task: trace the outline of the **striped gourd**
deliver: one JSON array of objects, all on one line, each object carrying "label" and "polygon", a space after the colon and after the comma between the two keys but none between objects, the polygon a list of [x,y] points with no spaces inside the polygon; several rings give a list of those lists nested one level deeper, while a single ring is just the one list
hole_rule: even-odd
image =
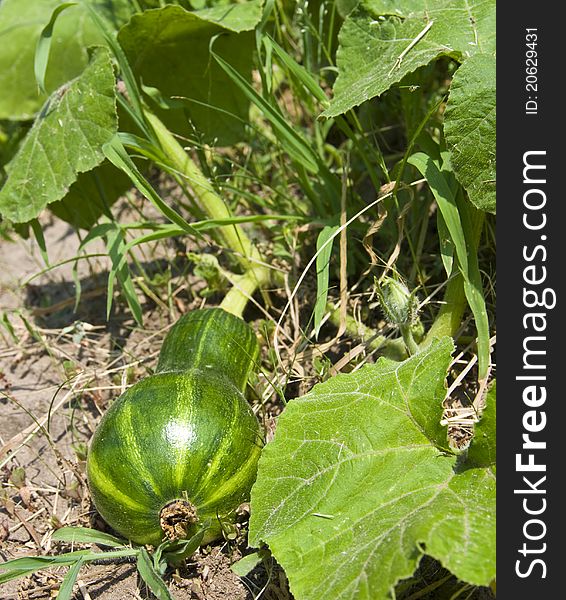
[{"label": "striped gourd", "polygon": [[244,321],[218,308],[192,311],[181,318],[168,333],[161,350],[156,373],[138,382],[114,402],[102,419],[92,439],[87,460],[87,472],[90,490],[96,507],[102,516],[118,533],[139,544],[156,544],[165,539],[189,538],[208,522],[203,544],[221,536],[223,522],[231,521],[236,508],[247,499],[256,475],[257,464],[262,444],[258,422],[243,395],[249,376],[255,367],[258,355],[258,345],[254,334]]}]

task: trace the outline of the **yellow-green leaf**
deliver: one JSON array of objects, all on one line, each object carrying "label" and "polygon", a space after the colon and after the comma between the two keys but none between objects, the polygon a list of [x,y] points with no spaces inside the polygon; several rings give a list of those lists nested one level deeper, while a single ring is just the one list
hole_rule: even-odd
[{"label": "yellow-green leaf", "polygon": [[16,155],[7,167],[8,178],[0,193],[0,213],[18,224],[36,217],[44,207],[65,197],[70,187],[77,179],[79,173],[90,171],[104,160],[102,146],[113,137],[117,129],[114,71],[108,50],[100,47],[94,53],[90,64],[79,77],[64,85],[51,95],[38,116]]},{"label": "yellow-green leaf", "polygon": [[468,465],[462,469],[456,457],[438,448],[446,375],[454,345],[447,337],[400,364],[384,358],[353,373],[341,375],[315,387],[308,395],[289,402],[279,419],[274,440],[264,448],[251,501],[250,545],[266,542],[288,576],[293,595],[300,600],[332,598],[343,600],[387,600],[396,582],[412,575],[424,551],[434,557],[459,578],[477,585],[488,585],[495,573],[495,477],[491,468]]}]

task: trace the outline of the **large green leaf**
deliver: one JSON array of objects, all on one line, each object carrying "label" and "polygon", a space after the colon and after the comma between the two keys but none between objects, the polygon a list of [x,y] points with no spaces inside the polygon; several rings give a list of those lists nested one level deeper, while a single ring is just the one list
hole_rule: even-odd
[{"label": "large green leaf", "polygon": [[451,163],[457,178],[467,191],[471,201],[479,209],[495,213],[496,209],[496,90],[495,86],[496,66],[495,55],[477,54],[462,64],[455,74],[451,86],[446,110],[444,127],[446,140],[451,153]]},{"label": "large green leaf", "polygon": [[453,348],[452,340],[445,338],[402,363],[382,359],[354,373],[341,375],[315,387],[308,395],[290,402],[280,418],[274,440],[267,445],[260,460],[258,479],[252,491],[250,533],[250,544],[257,545],[265,541],[288,575],[292,592],[298,600],[317,600],[321,598],[372,600],[387,599],[396,582],[411,575],[424,552],[439,560],[458,577],[475,585],[488,585],[495,573],[495,478],[490,468],[461,464],[461,459],[438,449],[439,437],[439,424],[445,392],[445,379]]},{"label": "large green leaf", "polygon": [[422,0],[363,0],[346,20],[340,33],[340,46],[337,56],[339,76],[334,87],[334,98],[330,106],[323,114],[327,116],[336,116],[384,92],[407,75],[442,55],[449,55],[461,61],[477,53],[493,53],[495,49],[495,0],[438,0],[433,3]]},{"label": "large green leaf", "polygon": [[251,81],[253,49],[253,35],[249,32],[261,18],[261,7],[258,1],[220,7],[191,13],[179,6],[167,6],[135,15],[119,34],[119,40],[135,73],[142,79],[144,85],[157,88],[171,106],[168,110],[157,111],[160,118],[177,133],[190,134],[189,119],[206,141],[228,144],[241,138],[249,107],[248,100],[210,55],[209,49],[213,36],[220,36],[214,42],[214,51],[230,63],[247,81]]},{"label": "large green leaf", "polygon": [[204,20],[216,23],[229,30],[235,32],[250,31],[259,23],[262,15],[262,0],[252,0],[247,2],[233,4],[220,4],[208,8],[204,8],[194,13]]},{"label": "large green leaf", "polygon": [[[0,5],[0,119],[32,120],[48,96],[39,93],[34,74],[34,58],[37,40],[43,28],[49,21],[53,10],[61,4],[61,0],[3,0]],[[58,17],[54,30],[46,76],[46,90],[50,93],[80,74],[89,62],[88,46],[102,44],[102,37],[88,16],[83,0],[77,0],[78,5],[70,7]],[[104,17],[117,28],[130,13],[131,5],[128,0],[114,0],[110,3],[104,0],[98,0],[93,3]]]},{"label": "large green leaf", "polygon": [[109,52],[103,48],[98,48],[93,55],[92,61],[79,77],[55,91],[43,108],[14,158],[7,167],[8,178],[0,193],[0,213],[17,223],[25,222],[37,216],[44,207],[65,197],[72,183],[76,181],[79,173],[90,171],[104,160],[102,146],[114,136],[117,126],[115,91],[115,77]]},{"label": "large green leaf", "polygon": [[359,0],[336,0],[336,6],[338,11],[340,15],[344,18],[359,4]]},{"label": "large green leaf", "polygon": [[90,229],[104,213],[110,217],[110,208],[122,194],[131,187],[131,181],[123,172],[117,169],[107,160],[91,171],[78,174],[77,180],[71,186],[68,192],[62,200],[51,204],[49,208],[52,213],[77,228]]}]

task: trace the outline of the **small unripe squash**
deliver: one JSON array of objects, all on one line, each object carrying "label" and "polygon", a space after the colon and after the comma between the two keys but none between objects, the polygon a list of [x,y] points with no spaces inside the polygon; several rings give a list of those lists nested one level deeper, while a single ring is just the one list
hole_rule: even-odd
[{"label": "small unripe squash", "polygon": [[251,487],[255,479],[262,442],[259,425],[243,394],[250,374],[255,368],[259,351],[255,334],[244,321],[218,308],[192,311],[183,316],[173,327],[165,339],[155,374],[142,379],[115,401],[103,417],[92,439],[87,459],[87,474],[91,494],[98,512],[114,530],[135,543],[157,545],[164,539],[189,538],[208,523],[202,544],[221,536],[224,524],[233,520],[235,511],[241,503],[248,500]]}]

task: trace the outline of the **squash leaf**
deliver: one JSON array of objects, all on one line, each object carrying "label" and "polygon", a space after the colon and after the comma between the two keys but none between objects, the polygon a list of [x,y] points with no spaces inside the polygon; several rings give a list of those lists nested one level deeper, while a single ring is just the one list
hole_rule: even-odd
[{"label": "squash leaf", "polygon": [[111,216],[110,208],[120,196],[131,187],[130,179],[122,172],[116,169],[109,161],[105,160],[101,165],[88,172],[78,174],[78,178],[71,186],[67,194],[62,200],[49,205],[49,210],[54,214],[74,227],[90,230],[102,215]]},{"label": "squash leaf", "polygon": [[372,98],[380,95],[411,73],[441,56],[450,56],[462,62],[477,53],[493,53],[495,49],[495,0],[438,0],[432,4],[423,0],[362,0],[346,19],[339,35],[340,46],[337,55],[339,76],[334,87],[334,98],[323,116],[336,116]]},{"label": "squash leaf", "polygon": [[[44,27],[48,24],[53,13],[61,4],[60,0],[3,0],[0,4],[0,95],[0,119],[31,120],[47,99],[48,95],[70,80],[78,76],[89,63],[88,46],[103,44],[103,39],[94,23],[88,18],[84,0],[75,0],[77,4],[60,14],[54,27],[46,73],[45,84],[48,94],[40,93],[34,75],[34,60],[37,41]],[[128,18],[131,11],[131,3],[127,0],[96,0],[92,3],[110,25],[116,28]]]},{"label": "squash leaf", "polygon": [[358,4],[360,0],[336,0],[336,5],[338,13],[344,18],[348,16]]},{"label": "squash leaf", "polygon": [[[353,373],[341,375],[314,387],[310,393],[289,403],[279,420],[274,440],[266,446],[260,460],[258,477],[251,496],[250,545],[266,542],[288,576],[292,592],[298,600],[326,598],[370,600],[387,599],[398,580],[411,576],[424,552],[437,559],[459,578],[476,585],[487,585],[495,574],[495,478],[491,468],[464,463],[463,458],[441,451],[438,428],[445,391],[445,379],[454,345],[449,338],[444,338],[400,364],[383,358]],[[485,447],[486,439],[481,435],[477,444]]]},{"label": "squash leaf", "polygon": [[37,217],[44,207],[65,197],[70,187],[77,179],[79,173],[90,171],[105,160],[101,147],[113,137],[117,129],[114,71],[108,50],[99,46],[94,53],[90,64],[78,78],[64,85],[51,95],[22,144],[17,154],[6,168],[8,178],[0,193],[0,213],[18,224]]},{"label": "squash leaf", "polygon": [[193,133],[188,121],[204,136],[204,141],[227,144],[241,139],[248,116],[249,102],[234,83],[211,57],[209,49],[214,37],[214,51],[230,63],[247,81],[251,81],[254,40],[250,31],[261,19],[261,4],[255,1],[228,6],[221,6],[196,12],[190,12],[179,6],[170,5],[135,15],[121,30],[118,38],[135,73],[148,88],[158,88],[169,109],[155,108],[157,115],[175,132],[186,135]]},{"label": "squash leaf", "polygon": [[445,121],[444,126],[446,141],[451,153],[451,162],[455,175],[467,192],[472,203],[480,210],[496,213],[496,157],[495,153],[496,139],[496,93],[495,84],[496,66],[495,55],[477,54],[466,61],[459,67],[454,76],[445,113]]}]

